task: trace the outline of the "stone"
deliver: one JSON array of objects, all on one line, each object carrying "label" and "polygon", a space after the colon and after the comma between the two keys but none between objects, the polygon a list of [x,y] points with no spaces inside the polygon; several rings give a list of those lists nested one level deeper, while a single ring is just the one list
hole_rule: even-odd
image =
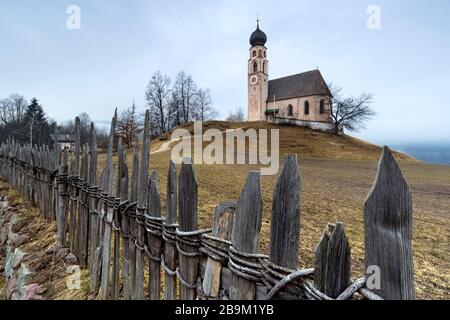
[{"label": "stone", "polygon": [[16,247],[18,247],[27,242],[30,238],[31,237],[27,234],[23,234],[16,237],[12,240],[12,244]]},{"label": "stone", "polygon": [[42,285],[40,285],[38,289],[37,288],[36,292],[38,295],[42,295],[46,293],[48,291],[47,287],[46,287]]},{"label": "stone", "polygon": [[25,287],[32,282],[33,273],[22,263],[21,266],[17,272],[18,286],[17,284],[19,295],[20,293],[19,299],[22,299],[23,296],[25,291]]},{"label": "stone", "polygon": [[13,293],[17,291],[18,287],[18,280],[16,275],[14,275],[8,280],[7,284],[6,295],[6,299],[9,300],[12,298]]},{"label": "stone", "polygon": [[38,292],[40,288],[40,285],[35,283],[34,283],[26,286],[25,286],[22,298],[22,300],[44,300],[44,296],[43,298]]},{"label": "stone", "polygon": [[64,258],[68,255],[70,251],[69,248],[62,248],[58,250],[56,254],[56,257],[60,258]]},{"label": "stone", "polygon": [[67,265],[73,265],[77,264],[78,260],[76,256],[72,253],[70,253],[65,257],[65,261]]},{"label": "stone", "polygon": [[8,247],[7,250],[6,258],[5,271],[5,276],[8,277],[12,276],[17,269],[20,265],[25,254],[24,252],[17,248],[15,249]]},{"label": "stone", "polygon": [[45,250],[46,255],[47,254],[54,254],[63,248],[62,247],[62,246],[58,244],[55,244],[50,246]]}]

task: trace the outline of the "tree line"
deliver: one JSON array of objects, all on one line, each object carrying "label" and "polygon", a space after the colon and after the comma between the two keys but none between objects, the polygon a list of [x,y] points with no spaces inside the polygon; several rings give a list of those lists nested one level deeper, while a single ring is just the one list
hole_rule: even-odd
[{"label": "tree line", "polygon": [[0,100],[0,141],[4,141],[8,139],[12,139],[20,143],[26,143],[40,145],[50,143],[50,134],[55,130],[56,122],[47,117],[37,98],[32,98],[30,103],[21,94],[10,94],[9,96]]}]

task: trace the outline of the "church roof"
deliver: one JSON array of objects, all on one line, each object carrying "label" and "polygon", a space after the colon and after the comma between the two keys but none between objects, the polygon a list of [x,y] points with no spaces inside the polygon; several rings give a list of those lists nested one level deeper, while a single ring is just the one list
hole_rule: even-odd
[{"label": "church roof", "polygon": [[310,71],[268,81],[268,101],[273,101],[275,96],[275,100],[284,100],[286,99],[303,97],[315,95],[326,95],[331,96],[331,93],[319,70]]}]

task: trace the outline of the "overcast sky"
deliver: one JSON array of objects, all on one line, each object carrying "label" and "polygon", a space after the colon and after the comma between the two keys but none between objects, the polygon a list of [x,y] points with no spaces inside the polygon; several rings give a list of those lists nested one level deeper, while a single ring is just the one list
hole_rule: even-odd
[{"label": "overcast sky", "polygon": [[[450,142],[450,106],[448,97],[450,89],[450,1],[381,1],[377,0],[301,1],[297,0],[257,1],[210,1],[78,0],[64,1],[0,0],[0,97],[5,97],[11,93],[21,93],[29,99],[35,96],[39,99],[49,116],[59,121],[67,120],[84,110],[96,121],[109,121],[116,106],[120,108],[129,107],[134,98],[139,109],[145,109],[144,90],[152,73],[159,70],[174,79],[178,70],[189,72],[200,87],[210,88],[214,104],[223,118],[238,105],[247,111],[247,64],[250,34],[255,28],[256,15],[260,16],[262,29],[269,36],[267,41],[270,79],[319,68],[326,80],[344,88],[344,92],[350,96],[369,91],[375,95],[374,107],[378,115],[367,128],[354,135],[378,144],[388,144],[408,142]],[[81,10],[81,30],[69,30],[66,25],[69,16],[66,12],[69,5],[78,5]],[[370,15],[366,12],[370,5],[377,5],[381,10],[381,29],[368,29],[367,24]]]}]

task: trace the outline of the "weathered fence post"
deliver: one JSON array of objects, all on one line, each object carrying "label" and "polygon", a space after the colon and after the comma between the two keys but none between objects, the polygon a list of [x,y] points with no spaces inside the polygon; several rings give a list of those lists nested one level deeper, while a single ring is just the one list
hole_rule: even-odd
[{"label": "weathered fence post", "polygon": [[144,300],[144,279],[145,237],[145,218],[143,214],[145,211],[145,205],[147,201],[148,181],[148,173],[150,149],[150,114],[148,109],[145,114],[145,119],[143,137],[142,151],[140,165],[140,169],[138,191],[138,202],[136,214],[137,228],[137,239],[136,244],[138,247],[136,251],[136,273],[135,294],[133,298],[136,300]]},{"label": "weathered fence post", "polygon": [[298,258],[300,227],[300,218],[301,214],[300,209],[301,183],[299,172],[297,155],[288,155],[285,159],[282,171],[277,181],[276,186],[273,192],[271,227],[270,247],[269,260],[276,265],[287,268],[292,270],[296,270],[298,266]]},{"label": "weathered fence post", "polygon": [[89,180],[88,180],[90,187],[91,195],[89,198],[89,230],[88,241],[89,253],[88,258],[90,269],[92,270],[95,252],[97,244],[96,239],[96,233],[98,222],[98,216],[95,214],[98,203],[98,198],[96,193],[99,192],[99,188],[97,184],[97,138],[94,123],[91,122],[90,135],[90,152],[89,175]]},{"label": "weathered fence post", "polygon": [[[135,243],[137,236],[137,223],[135,218],[135,214],[136,210],[135,209],[130,220],[130,226],[129,249],[130,256],[128,269],[129,271],[129,294],[125,299],[133,299],[135,295],[136,279],[136,248]],[[139,166],[139,157],[138,155],[137,140],[134,147],[133,156],[132,169],[130,197],[130,203],[136,203],[138,196],[138,188]]]},{"label": "weathered fence post", "polygon": [[79,258],[81,267],[83,268],[87,267],[88,263],[88,234],[89,218],[88,207],[89,199],[87,190],[89,173],[89,160],[88,145],[84,144],[81,166],[81,177],[83,182],[83,186],[80,193],[81,200],[79,206],[78,221],[79,219],[78,228],[78,236]]},{"label": "weathered fence post", "polygon": [[[182,164],[179,179],[179,192],[178,196],[179,202],[179,230],[182,232],[189,232],[196,231],[198,227],[197,207],[198,195],[198,185],[191,159],[185,159]],[[194,300],[196,296],[196,285],[198,270],[198,258],[196,249],[180,240],[178,244],[180,279],[181,283],[180,290],[180,295],[182,300]]]},{"label": "weathered fence post", "polygon": [[114,213],[114,207],[112,202],[116,191],[114,188],[115,182],[115,173],[113,165],[112,158],[114,143],[115,130],[117,118],[117,110],[116,108],[114,116],[111,122],[110,134],[108,146],[106,169],[106,176],[105,180],[107,183],[106,192],[108,195],[108,202],[106,206],[106,215],[104,223],[104,233],[100,236],[103,236],[102,262],[101,273],[101,282],[100,291],[102,300],[107,300],[110,296],[110,283],[111,285],[110,276],[111,250],[111,236],[112,224]]},{"label": "weathered fence post", "polygon": [[[130,256],[129,247],[130,225],[129,217],[128,212],[120,211],[121,216],[119,220],[120,220],[121,233],[122,237],[122,277],[124,298],[128,300],[130,292],[129,265]],[[123,202],[128,199],[128,167],[126,163],[126,157],[124,148],[121,144],[119,147],[118,158],[119,158],[118,169],[120,179],[120,183],[118,187],[118,193]]]},{"label": "weathered fence post", "polygon": [[339,222],[334,225],[332,224],[328,224],[324,231],[320,241],[315,251],[315,261],[314,280],[316,288],[331,298],[336,298],[347,288],[350,283],[351,278],[351,251],[345,233],[343,224]]},{"label": "weathered fence post", "polygon": [[[232,236],[234,216],[236,211],[236,203],[232,202],[226,202],[216,207],[214,215],[214,222],[212,232],[212,237],[227,241],[231,240],[231,234]],[[209,257],[207,259],[204,277],[202,287],[204,295],[208,298],[216,299],[219,297],[220,285],[220,280],[222,269],[222,262]]]},{"label": "weathered fence post", "polygon": [[385,146],[379,163],[376,178],[366,200],[364,208],[365,240],[365,255],[366,273],[369,267],[374,268],[371,272],[378,270],[373,276],[366,275],[367,283],[374,277],[380,277],[380,287],[372,290],[384,299],[415,299],[415,293],[413,279],[412,242],[412,201],[410,189],[402,173],[389,148]]},{"label": "weathered fence post", "polygon": [[177,284],[176,277],[177,257],[176,238],[175,231],[177,219],[177,186],[176,169],[174,163],[170,160],[167,179],[167,215],[163,233],[164,239],[164,260],[163,262],[166,267],[165,280],[165,300],[174,300],[176,297],[176,292]]},{"label": "weathered fence post", "polygon": [[68,187],[67,189],[68,181],[68,156],[67,151],[68,150],[64,149],[61,164],[59,167],[58,188],[58,192],[59,196],[57,212],[58,234],[58,243],[62,246],[66,246],[66,222],[68,195],[67,196]]},{"label": "weathered fence post", "polygon": [[[70,250],[74,253],[79,257],[76,239],[77,239],[77,232],[76,227],[78,206],[78,202],[75,200],[78,196],[78,188],[73,186],[71,188],[72,194],[72,198],[70,202],[70,213],[69,236],[69,240]],[[75,123],[75,146],[73,163],[72,172],[72,176],[79,177],[79,161],[81,149],[81,139],[80,122],[80,118],[76,116]]]},{"label": "weathered fence post", "polygon": [[[250,172],[250,173],[237,203],[237,209],[234,223],[232,239],[232,246],[241,259],[249,254],[257,254],[259,246],[259,237],[262,220],[262,200],[260,182],[260,172]],[[256,286],[255,282],[246,279],[237,273],[241,271],[235,269],[232,265],[237,263],[230,254],[230,268],[232,272],[229,295],[231,300],[251,300],[255,299],[255,292]]]},{"label": "weathered fence post", "polygon": [[[114,232],[114,246],[113,265],[112,288],[112,299],[116,301],[119,297],[120,273],[120,259],[121,231],[124,218],[122,214],[121,208],[116,210],[113,220]],[[125,159],[124,147],[122,143],[122,138],[119,138],[118,147],[118,159],[117,182],[117,194],[121,202],[127,198],[128,178],[128,174]],[[127,259],[126,250],[122,250],[123,262]],[[126,269],[122,267],[122,275],[125,276]]]},{"label": "weathered fence post", "polygon": [[162,242],[162,236],[160,227],[162,227],[161,206],[160,194],[158,188],[156,171],[154,171],[150,181],[148,203],[149,217],[146,218],[147,228],[148,226],[147,235],[147,243],[146,243],[149,261],[150,285],[149,291],[151,300],[160,300],[160,295],[161,282],[160,276],[161,272],[160,268],[161,264]]}]

